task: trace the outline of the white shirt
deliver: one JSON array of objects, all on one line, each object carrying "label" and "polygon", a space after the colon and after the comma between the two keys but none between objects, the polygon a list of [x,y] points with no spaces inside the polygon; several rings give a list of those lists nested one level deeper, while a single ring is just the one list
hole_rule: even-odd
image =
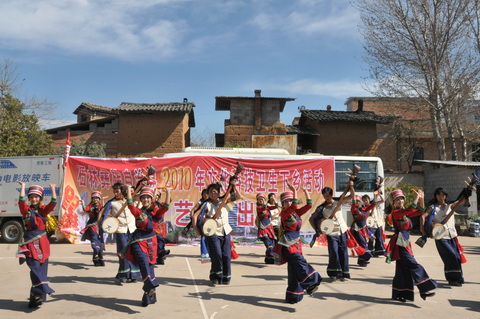
[{"label": "white shirt", "polygon": [[271,222],[274,227],[276,227],[280,225],[280,215],[273,217],[274,215],[279,213],[280,212],[280,208],[277,207],[277,208],[270,210],[271,216]]},{"label": "white shirt", "polygon": [[[119,227],[116,233],[127,233],[127,229],[132,233],[136,230],[135,218],[133,214],[132,214],[127,206],[123,211],[117,218],[119,221]],[[115,217],[118,213],[126,201],[124,202],[117,200],[111,201],[111,208],[108,215]]]},{"label": "white shirt", "polygon": [[385,219],[384,212],[380,210],[380,205],[378,205],[373,208],[373,212],[371,216],[374,218],[375,222],[375,228],[383,227],[385,223]]},{"label": "white shirt", "polygon": [[[332,220],[334,223],[334,227],[333,231],[328,235],[333,236],[339,236],[344,233],[348,230],[348,227],[344,219],[343,220],[343,215],[341,211],[341,207],[339,207],[339,208]],[[334,201],[334,203],[330,206],[325,206],[322,213],[324,218],[329,218],[332,214],[334,209],[338,203],[338,202]]]},{"label": "white shirt", "polygon": [[[229,225],[228,216],[228,211],[225,206],[223,206],[220,214],[216,220],[217,226],[216,232],[215,235],[220,236],[224,236],[229,234],[232,230],[231,226]],[[210,202],[207,203],[207,211],[206,216],[209,217],[213,217],[215,214],[221,202],[220,201],[216,203],[218,204],[214,204]]]},{"label": "white shirt", "polygon": [[[450,204],[446,204],[442,209],[440,206],[437,206],[433,220],[434,223],[441,223],[451,211],[451,209]],[[452,216],[447,222],[447,223],[443,226],[447,228],[447,231],[445,235],[442,239],[450,239],[454,238],[458,236],[455,227],[455,223],[454,216]],[[433,209],[433,205],[429,207]]]}]

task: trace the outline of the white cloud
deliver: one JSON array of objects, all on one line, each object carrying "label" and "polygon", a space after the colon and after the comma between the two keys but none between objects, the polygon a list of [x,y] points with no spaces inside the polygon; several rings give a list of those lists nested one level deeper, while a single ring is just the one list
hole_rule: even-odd
[{"label": "white cloud", "polygon": [[[39,0],[35,1],[23,0],[3,2],[0,14],[0,44],[9,48],[35,51],[58,50],[82,54],[91,54],[128,60],[133,58],[138,59],[160,59],[171,56],[175,53],[177,46],[186,32],[186,23],[181,19],[169,19],[168,14],[169,6],[185,1],[165,0],[146,0],[138,1],[116,0],[103,1],[87,0]],[[156,16],[152,17],[153,12]]]},{"label": "white cloud", "polygon": [[[343,36],[358,37],[357,27],[358,17],[356,10],[352,8],[347,0],[341,0],[331,1],[300,0],[292,2],[282,10],[270,10],[266,7],[263,7],[260,12],[251,19],[250,23],[261,30],[280,32],[297,36],[301,34],[308,36],[313,36],[318,35],[335,37],[339,35]],[[271,2],[268,6],[275,6],[276,2]]]},{"label": "white cloud", "polygon": [[347,80],[328,82],[317,81],[310,79],[301,79],[286,83],[276,83],[262,84],[262,88],[265,89],[280,91],[293,95],[297,94],[315,95],[336,98],[344,98],[348,96],[359,96],[372,95],[365,90],[360,82]]},{"label": "white cloud", "polygon": [[14,50],[38,54],[42,52],[52,53],[98,56],[128,61],[163,61],[175,58],[197,58],[198,54],[208,55],[212,47],[219,51],[248,46],[252,43],[269,43],[269,37],[276,40],[286,38],[310,41],[312,37],[318,37],[314,41],[319,46],[318,35],[326,43],[329,39],[338,42],[339,37],[359,36],[356,30],[357,16],[347,0],[261,0],[143,0],[139,1],[127,0],[16,0],[2,2],[0,13],[0,44],[4,50]]}]

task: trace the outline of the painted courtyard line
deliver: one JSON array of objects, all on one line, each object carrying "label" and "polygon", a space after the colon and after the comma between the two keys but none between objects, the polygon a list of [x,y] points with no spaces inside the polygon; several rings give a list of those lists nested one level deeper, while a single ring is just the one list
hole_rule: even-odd
[{"label": "painted courtyard line", "polygon": [[204,305],[203,300],[198,287],[196,283],[195,277],[194,277],[192,269],[189,263],[188,258],[185,258],[186,263],[188,267],[195,290],[203,315],[204,319],[208,319],[209,318]]}]

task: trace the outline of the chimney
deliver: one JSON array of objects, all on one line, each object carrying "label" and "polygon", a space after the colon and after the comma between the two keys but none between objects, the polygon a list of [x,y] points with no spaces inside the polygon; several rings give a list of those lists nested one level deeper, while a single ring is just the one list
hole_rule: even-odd
[{"label": "chimney", "polygon": [[262,123],[261,106],[261,90],[257,89],[253,92],[255,93],[254,105],[254,109],[255,119],[254,117],[255,123],[255,130],[256,134],[260,134],[261,127]]},{"label": "chimney", "polygon": [[363,112],[363,100],[361,99],[359,100],[358,101],[358,107],[357,112]]},{"label": "chimney", "polygon": [[188,98],[184,98],[183,101],[185,103],[189,102],[188,101]]},{"label": "chimney", "polygon": [[327,105],[327,111],[331,111],[332,110],[332,106],[331,105]]}]

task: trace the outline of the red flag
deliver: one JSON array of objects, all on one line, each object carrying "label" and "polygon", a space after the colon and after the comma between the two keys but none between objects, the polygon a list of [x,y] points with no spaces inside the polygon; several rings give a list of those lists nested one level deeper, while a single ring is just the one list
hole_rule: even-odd
[{"label": "red flag", "polygon": [[67,135],[67,137],[65,149],[64,162],[64,166],[66,166],[67,165],[70,153],[71,146],[72,144],[70,138],[70,132],[68,132]]}]

